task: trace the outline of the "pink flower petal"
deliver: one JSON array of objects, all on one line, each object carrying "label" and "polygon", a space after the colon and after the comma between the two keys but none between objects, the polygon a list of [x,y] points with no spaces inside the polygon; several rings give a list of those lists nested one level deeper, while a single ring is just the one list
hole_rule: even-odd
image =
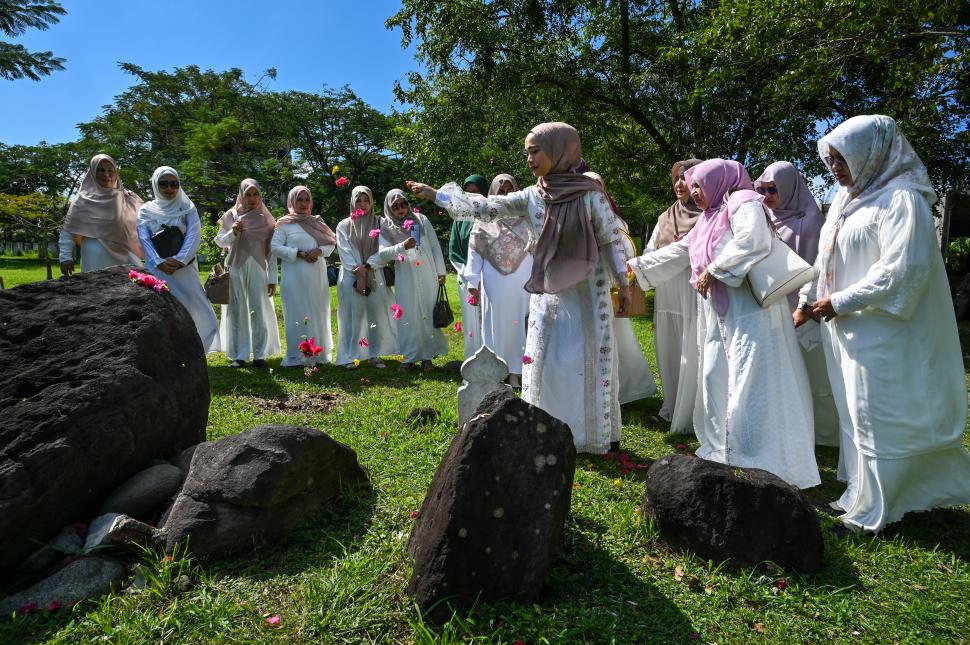
[{"label": "pink flower petal", "polygon": [[454,323],[454,329],[457,333],[462,331],[462,325],[460,321]]},{"label": "pink flower petal", "polygon": [[390,308],[392,312],[392,318],[396,320],[402,317],[403,313],[403,309],[397,304],[392,304]]},{"label": "pink flower petal", "polygon": [[47,608],[48,612],[53,612],[58,610],[62,608],[63,606],[62,602],[58,599],[54,599],[48,604]]},{"label": "pink flower petal", "polygon": [[369,237],[373,239],[378,237],[380,233],[380,229],[373,229],[368,232]]},{"label": "pink flower petal", "polygon": [[400,262],[404,262],[406,258],[405,257],[403,254],[398,254],[397,259]]},{"label": "pink flower petal", "polygon": [[523,355],[522,358],[522,363],[526,365],[532,364],[533,362],[533,358],[528,355]]},{"label": "pink flower petal", "polygon": [[474,306],[478,304],[478,299],[475,295],[471,294],[466,298],[466,302],[471,305]]},{"label": "pink flower petal", "polygon": [[369,347],[369,343],[366,338],[362,337],[359,341],[358,343],[360,347],[364,348]]},{"label": "pink flower petal", "polygon": [[266,617],[266,622],[272,625],[277,625],[280,623],[281,619],[280,615],[276,614],[278,615],[274,615]]},{"label": "pink flower petal", "polygon": [[416,207],[412,209],[414,214],[420,214],[420,210]]}]

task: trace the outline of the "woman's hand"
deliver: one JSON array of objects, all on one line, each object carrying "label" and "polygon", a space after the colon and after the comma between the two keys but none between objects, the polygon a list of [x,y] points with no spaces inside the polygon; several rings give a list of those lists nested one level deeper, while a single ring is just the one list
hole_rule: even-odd
[{"label": "woman's hand", "polygon": [[413,249],[417,245],[417,241],[412,237],[408,237],[404,242],[404,248],[410,250],[408,249]]},{"label": "woman's hand", "polygon": [[446,281],[446,276],[444,275],[439,275],[438,277],[438,281],[439,285],[444,285]]},{"label": "woman's hand", "polygon": [[695,288],[704,299],[707,299],[710,288],[716,280],[706,269],[698,277],[695,284]]},{"label": "woman's hand", "polygon": [[422,183],[409,180],[405,182],[409,190],[418,198],[432,202],[436,200],[437,192],[434,188]]},{"label": "woman's hand", "polygon": [[361,264],[356,266],[352,269],[352,272],[357,279],[361,278],[362,276],[366,276],[367,269],[369,268],[365,265]]},{"label": "woman's hand", "polygon": [[75,270],[75,263],[73,260],[69,260],[60,263],[60,269],[62,276],[67,276],[72,275]]},{"label": "woman's hand", "polygon": [[173,258],[166,258],[163,262],[158,265],[159,269],[168,275],[173,275],[176,271],[182,267],[181,263]]},{"label": "woman's hand", "polygon": [[241,220],[237,220],[232,224],[231,230],[237,235],[245,229],[245,223]]},{"label": "woman's hand", "polygon": [[362,295],[366,295],[366,275],[362,275],[357,277],[354,287],[356,291]]},{"label": "woman's hand", "polygon": [[621,316],[625,316],[630,309],[631,303],[630,289],[628,285],[619,286],[618,300],[619,310],[615,313]]},{"label": "woman's hand", "polygon": [[275,294],[277,289],[277,285],[275,284],[268,284],[267,286],[268,290],[268,294],[269,298],[273,298]]},{"label": "woman's hand", "polygon": [[319,248],[315,248],[309,251],[304,251],[302,257],[304,261],[311,264],[317,262],[319,257],[323,253]]},{"label": "woman's hand", "polygon": [[838,315],[833,306],[830,298],[827,297],[815,302],[812,311],[813,315],[816,316],[816,320],[820,317],[827,322],[831,320]]}]

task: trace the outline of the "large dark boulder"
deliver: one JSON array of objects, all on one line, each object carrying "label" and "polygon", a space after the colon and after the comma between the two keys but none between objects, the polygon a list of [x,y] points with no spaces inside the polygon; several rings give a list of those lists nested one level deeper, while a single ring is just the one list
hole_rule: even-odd
[{"label": "large dark boulder", "polygon": [[264,425],[216,441],[200,444],[194,451],[186,480],[166,518],[164,526],[167,536],[166,549],[171,551],[178,545],[187,546],[193,556],[215,558],[231,553],[244,553],[263,543],[277,541],[348,487],[365,483],[368,475],[359,464],[355,452],[319,430],[286,425]]},{"label": "large dark boulder", "polygon": [[821,568],[824,552],[824,544],[818,517],[802,492],[770,472],[758,469],[734,467],[683,454],[673,454],[657,459],[647,471],[647,488],[644,501],[644,517],[652,516],[664,541],[673,548],[691,551],[704,559],[727,563],[734,568],[758,566],[769,561],[789,570],[812,572]]},{"label": "large dark boulder", "polygon": [[201,342],[188,311],[169,293],[159,293],[131,284],[124,266],[0,291],[0,537],[0,580],[22,559],[72,521],[92,517],[107,492],[157,459],[168,457],[205,438],[209,399],[208,372]]},{"label": "large dark boulder", "polygon": [[506,391],[492,393],[483,400],[474,416],[454,439],[435,474],[412,533],[408,551],[414,556],[414,572],[406,591],[430,620],[437,622],[447,620],[453,610],[466,611],[479,599],[485,603],[507,598],[528,604],[536,599],[556,557],[570,503],[576,455],[569,426]]}]

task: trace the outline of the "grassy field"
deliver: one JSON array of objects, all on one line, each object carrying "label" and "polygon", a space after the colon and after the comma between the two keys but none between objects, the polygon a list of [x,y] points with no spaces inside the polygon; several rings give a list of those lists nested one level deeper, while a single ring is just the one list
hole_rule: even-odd
[{"label": "grassy field", "polygon": [[[273,371],[230,370],[223,355],[209,355],[212,403],[207,434],[211,440],[263,423],[290,423],[318,428],[355,449],[370,474],[372,487],[340,501],[336,506],[311,518],[285,542],[244,557],[209,563],[148,557],[149,586],[140,593],[111,595],[100,601],[0,623],[0,642],[220,643],[315,642],[447,643],[451,642],[600,643],[754,642],[957,643],[970,641],[970,507],[909,515],[877,536],[832,534],[835,519],[822,516],[827,551],[824,569],[806,577],[781,570],[728,572],[717,564],[667,550],[638,510],[644,494],[643,471],[621,475],[615,462],[582,454],[578,459],[572,507],[560,554],[541,601],[531,606],[504,604],[481,607],[436,629],[426,624],[403,592],[412,568],[405,550],[413,521],[408,514],[420,506],[430,479],[455,432],[457,375],[440,371],[400,375],[389,360],[389,370],[327,368],[310,378],[272,362]],[[660,405],[657,397],[623,407],[623,444],[632,461],[648,464],[683,441],[645,423]],[[817,450],[824,484],[807,492],[814,502],[833,500],[843,488],[835,479],[836,449]],[[38,261],[0,259],[0,272],[8,286],[45,277]],[[431,405],[441,413],[436,425],[412,427],[405,418],[412,407]],[[656,374],[650,321],[636,319],[635,326]],[[461,358],[461,337],[450,333],[450,354],[435,363]],[[183,592],[176,582],[187,571],[194,584]],[[962,327],[963,348],[970,348],[970,332]],[[453,276],[448,285],[457,304]]]}]

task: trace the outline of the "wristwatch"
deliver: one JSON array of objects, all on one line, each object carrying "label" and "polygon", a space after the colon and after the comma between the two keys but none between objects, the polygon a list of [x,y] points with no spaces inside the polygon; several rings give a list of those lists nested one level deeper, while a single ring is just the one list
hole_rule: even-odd
[{"label": "wristwatch", "polygon": [[808,312],[812,311],[813,307],[812,305],[806,302],[802,304],[798,307],[803,311]]},{"label": "wristwatch", "polygon": [[298,258],[302,258],[305,256],[305,252],[301,250],[298,250],[296,256]]}]

